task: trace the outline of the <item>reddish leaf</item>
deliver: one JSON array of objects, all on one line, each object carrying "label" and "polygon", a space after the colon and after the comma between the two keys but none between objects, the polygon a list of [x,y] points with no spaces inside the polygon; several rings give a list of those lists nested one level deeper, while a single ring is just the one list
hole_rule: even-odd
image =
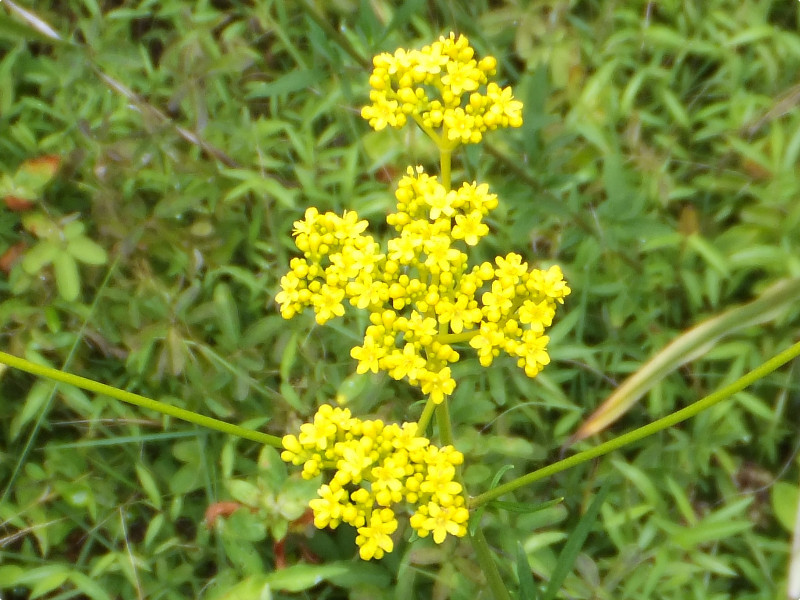
[{"label": "reddish leaf", "polygon": [[37,176],[47,180],[51,179],[59,169],[61,162],[61,157],[54,155],[46,155],[36,158],[27,160],[20,165],[17,173],[24,173]]},{"label": "reddish leaf", "polygon": [[6,205],[11,211],[18,212],[23,212],[31,209],[35,204],[25,199],[10,195],[3,198]]},{"label": "reddish leaf", "polygon": [[221,501],[209,505],[205,513],[205,523],[207,528],[212,528],[218,517],[228,517],[244,505],[233,501]]},{"label": "reddish leaf", "polygon": [[8,274],[16,261],[20,258],[26,248],[26,244],[23,242],[18,242],[7,249],[0,257],[0,270]]}]

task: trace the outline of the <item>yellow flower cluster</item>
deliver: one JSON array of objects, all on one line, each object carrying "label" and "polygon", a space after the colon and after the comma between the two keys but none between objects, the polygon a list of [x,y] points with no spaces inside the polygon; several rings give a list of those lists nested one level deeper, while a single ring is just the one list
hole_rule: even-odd
[{"label": "yellow flower cluster", "polygon": [[391,535],[399,527],[395,510],[399,504],[407,503],[415,508],[409,523],[421,538],[432,534],[435,543],[442,543],[448,534],[463,537],[467,531],[466,525],[469,516],[460,484],[454,480],[456,466],[463,462],[463,455],[450,446],[439,448],[431,444],[427,438],[417,436],[417,423],[385,424],[379,420],[362,420],[352,417],[349,410],[322,405],[311,423],[302,424],[299,436],[287,435],[283,438],[284,451],[280,454],[284,461],[303,466],[302,476],[308,480],[323,473],[328,481],[318,489],[318,497],[310,502],[315,526],[336,528],[342,521],[358,529],[356,541],[362,559],[380,558],[393,550],[394,544]]},{"label": "yellow flower cluster", "polygon": [[519,366],[532,378],[549,362],[545,329],[551,325],[556,307],[570,292],[557,265],[545,270],[530,270],[519,254],[512,253],[469,269],[463,247],[474,246],[489,230],[483,219],[498,203],[486,184],[466,183],[456,190],[446,190],[435,176],[429,176],[419,167],[409,169],[396,190],[397,208],[386,220],[398,233],[383,252],[371,236],[363,234],[368,224],[352,212],[320,214],[315,208],[307,209],[304,220],[295,222],[296,245],[305,256],[293,259],[276,298],[286,319],[291,318],[306,306],[312,306],[319,324],[344,314],[344,300],[371,313],[362,345],[353,348],[350,355],[359,361],[358,373],[385,371],[396,380],[407,380],[439,404],[456,386],[449,365],[460,359],[452,344],[467,341],[478,353],[481,364],[488,367],[501,350],[517,358]]},{"label": "yellow flower cluster", "polygon": [[522,123],[522,103],[514,99],[511,87],[502,88],[488,79],[496,73],[497,60],[490,56],[477,61],[466,37],[452,33],[448,38],[442,37],[436,42],[419,50],[398,49],[394,54],[383,53],[373,58],[374,69],[369,80],[372,89],[370,95],[371,104],[362,108],[361,114],[377,132],[388,126],[399,128],[405,124],[409,116],[430,134],[441,128],[442,133],[437,138],[451,145],[474,143],[480,142],[485,131],[503,127],[520,127]]}]

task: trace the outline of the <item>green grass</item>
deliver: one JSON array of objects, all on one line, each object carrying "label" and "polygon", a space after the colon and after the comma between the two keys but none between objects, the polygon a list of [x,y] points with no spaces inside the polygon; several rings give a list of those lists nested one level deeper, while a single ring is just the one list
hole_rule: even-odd
[{"label": "green grass", "polygon": [[[458,448],[466,454],[464,477],[470,494],[485,492],[499,471],[504,482],[558,460],[569,437],[622,382],[690,328],[800,278],[800,116],[796,74],[800,66],[800,3],[785,1],[543,2],[228,1],[104,2],[26,2],[29,18],[0,3],[0,182],[31,158],[56,154],[63,163],[32,209],[63,229],[72,220],[108,254],[106,261],[17,265],[0,276],[1,350],[194,411],[279,436],[294,430],[321,404],[342,393],[356,413],[397,421],[419,415],[421,398],[411,387],[380,376],[358,376],[349,354],[362,314],[318,328],[310,314],[284,322],[273,300],[293,252],[291,228],[307,207],[357,211],[380,236],[393,201],[392,187],[407,165],[436,160],[420,132],[373,132],[357,113],[367,98],[369,61],[376,52],[422,45],[451,30],[465,33],[481,55],[497,56],[501,75],[526,105],[522,129],[495,133],[456,159],[454,178],[487,181],[500,198],[490,236],[475,250],[473,261],[516,250],[533,264],[561,264],[573,292],[551,333],[552,364],[532,381],[510,360],[498,360],[487,372],[473,358],[459,364],[451,411]],[[0,597],[7,598],[251,598],[269,585],[274,598],[489,598],[473,549],[465,540],[440,546],[399,535],[395,552],[377,563],[354,563],[353,531],[319,531],[298,522],[311,490],[267,448],[8,369],[0,373]],[[797,487],[800,398],[795,364],[674,429],[516,492],[503,500],[536,504],[563,497],[565,501],[531,513],[488,509],[481,530],[497,554],[499,573],[511,590],[536,588],[543,595],[565,552],[576,558],[555,598],[771,599],[785,597]],[[691,362],[661,368],[657,382],[616,421],[568,451],[586,449],[687,405],[735,379],[798,339],[800,303],[787,301],[748,324],[716,331]],[[21,241],[29,253],[38,240],[19,213],[0,211],[0,254]],[[229,499],[255,501],[261,508],[204,524],[207,507]],[[609,490],[592,528],[581,520],[604,484]],[[48,23],[59,40],[34,25]]]}]

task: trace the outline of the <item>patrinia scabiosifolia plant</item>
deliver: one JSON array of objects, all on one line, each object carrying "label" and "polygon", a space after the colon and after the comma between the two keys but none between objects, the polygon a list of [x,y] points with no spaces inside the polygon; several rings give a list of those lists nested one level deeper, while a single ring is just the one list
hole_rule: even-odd
[{"label": "patrinia scabiosifolia plant", "polygon": [[466,250],[490,232],[484,218],[499,202],[487,185],[474,182],[451,186],[450,156],[459,145],[478,143],[488,130],[522,125],[522,103],[514,99],[511,88],[493,83],[497,62],[490,56],[477,61],[466,37],[451,35],[419,50],[399,50],[374,57],[369,105],[360,112],[375,130],[403,126],[411,119],[437,144],[441,159],[440,176],[428,175],[421,166],[408,167],[395,192],[397,210],[386,221],[397,232],[384,249],[366,231],[368,223],[349,210],[340,215],[309,208],[294,229],[295,243],[304,256],[293,259],[276,298],[286,319],[311,306],[320,325],[345,313],[345,301],[371,315],[362,344],[351,349],[359,373],[383,371],[420,389],[429,401],[419,422],[399,425],[355,418],[348,409],[321,406],[312,422],[302,425],[299,435],[284,436],[283,460],[302,466],[304,478],[322,475],[325,481],[310,504],[317,528],[336,527],[343,522],[358,529],[357,541],[362,559],[380,558],[393,549],[392,533],[398,528],[397,513],[404,507],[411,511],[410,525],[421,538],[430,535],[440,544],[448,535],[464,536],[469,515],[462,486],[454,478],[464,456],[450,445],[436,447],[423,435],[433,407],[445,402],[457,385],[449,365],[461,359],[457,346],[470,344],[486,368],[501,351],[514,357],[530,378],[549,363],[546,329],[551,325],[556,307],[570,292],[557,265],[546,270],[532,269],[515,253],[470,267]]}]

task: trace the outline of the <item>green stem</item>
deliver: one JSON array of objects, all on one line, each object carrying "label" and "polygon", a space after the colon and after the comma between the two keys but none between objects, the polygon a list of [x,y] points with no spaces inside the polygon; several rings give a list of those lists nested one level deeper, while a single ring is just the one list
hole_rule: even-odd
[{"label": "green stem", "polygon": [[418,429],[419,435],[425,436],[424,435],[427,428],[436,406],[430,397],[429,397],[424,408],[422,413],[418,421]]},{"label": "green stem", "polygon": [[74,386],[94,393],[104,395],[128,403],[148,409],[214,430],[233,435],[278,448],[282,447],[281,439],[277,437],[208,417],[177,407],[66,372],[33,363],[29,361],[0,351],[0,363],[27,372],[31,374]]},{"label": "green stem", "polygon": [[[433,130],[425,126],[422,119],[419,115],[413,114],[412,113],[411,117],[417,124],[424,133],[434,142],[437,147],[441,147],[443,143],[443,138],[440,136]],[[387,93],[388,97],[392,99],[396,99],[396,95],[392,93]]]},{"label": "green stem", "polygon": [[480,329],[473,329],[456,334],[455,333],[441,334],[436,336],[436,340],[442,344],[452,345],[459,343],[467,342],[478,335],[480,333]]},{"label": "green stem", "polygon": [[[50,411],[57,391],[57,386],[53,386],[44,406],[40,408],[36,419],[3,493],[0,497],[0,504],[5,502],[12,489],[16,480],[25,464],[42,426]],[[66,357],[62,364],[62,369],[68,369],[77,350],[84,337],[85,332],[90,320],[98,308],[100,300],[108,286],[112,276],[116,271],[121,256],[118,252],[113,261],[107,270],[103,279],[95,294],[87,314],[86,314]],[[134,239],[139,233],[135,233],[127,239]]]},{"label": "green stem", "polygon": [[680,410],[640,428],[620,436],[591,449],[579,453],[518,478],[475,497],[469,501],[469,508],[474,509],[517,489],[623,447],[675,425],[694,416],[737,393],[785,364],[800,354],[800,341],[731,384]]},{"label": "green stem", "polygon": [[436,406],[436,413],[437,423],[439,430],[439,437],[443,445],[453,445],[454,443],[451,420],[449,413],[449,404],[446,397],[441,403]]},{"label": "green stem", "polygon": [[440,145],[440,168],[441,182],[446,191],[450,191],[451,187],[451,168],[452,148],[442,148]]},{"label": "green stem", "polygon": [[495,600],[512,600],[502,579],[487,542],[480,527],[477,527],[474,534],[470,537],[478,561],[485,576]]}]

